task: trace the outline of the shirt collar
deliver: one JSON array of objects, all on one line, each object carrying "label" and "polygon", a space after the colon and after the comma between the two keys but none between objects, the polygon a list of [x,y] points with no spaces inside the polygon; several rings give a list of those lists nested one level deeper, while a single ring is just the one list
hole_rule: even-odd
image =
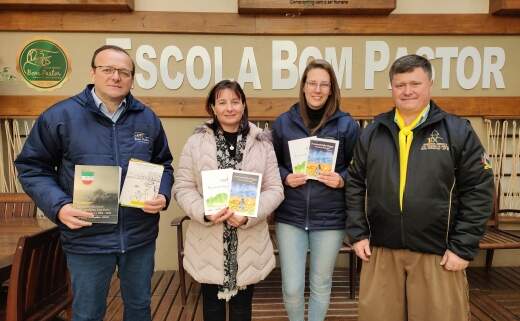
[{"label": "shirt collar", "polygon": [[[100,110],[104,107],[106,108],[106,107],[102,100],[96,95],[95,91],[95,87],[93,87],[91,91],[94,101],[96,105]],[[117,110],[121,108],[122,108],[126,107],[126,96],[121,102],[118,107]]]},{"label": "shirt collar", "polygon": [[[419,126],[425,122],[428,116],[430,109],[430,105],[428,102],[428,104],[421,112],[419,121],[411,128],[409,129],[411,130],[418,127]],[[394,115],[394,122],[399,125],[397,117],[397,109],[396,107],[396,112]]]}]

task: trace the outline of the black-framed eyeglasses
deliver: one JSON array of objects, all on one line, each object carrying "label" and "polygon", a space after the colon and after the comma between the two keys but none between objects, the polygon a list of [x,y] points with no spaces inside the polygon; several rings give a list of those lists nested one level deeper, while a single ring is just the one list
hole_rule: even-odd
[{"label": "black-framed eyeglasses", "polygon": [[108,76],[112,75],[117,71],[120,77],[124,78],[128,78],[132,77],[132,71],[128,69],[124,68],[116,68],[112,66],[95,66],[93,67],[99,69],[102,73]]}]

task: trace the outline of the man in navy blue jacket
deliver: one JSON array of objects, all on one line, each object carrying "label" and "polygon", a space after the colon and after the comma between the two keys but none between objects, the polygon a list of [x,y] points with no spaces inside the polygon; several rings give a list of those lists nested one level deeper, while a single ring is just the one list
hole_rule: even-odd
[{"label": "man in navy blue jacket", "polygon": [[[124,307],[124,321],[150,321],[151,278],[154,268],[155,243],[158,233],[159,212],[167,208],[170,200],[173,177],[172,158],[165,133],[158,117],[148,108],[130,94],[134,76],[135,66],[128,53],[119,47],[104,45],[94,52],[91,64],[91,77],[93,84],[88,85],[84,91],[49,108],[38,118],[20,154],[15,162],[23,188],[33,199],[46,216],[60,227],[62,242],[71,276],[73,293],[73,321],[103,320],[106,309],[106,300],[111,278],[117,265]],[[157,198],[146,201],[144,209],[119,207],[117,224],[93,224],[83,219],[93,217],[91,213],[73,209],[72,202],[75,164],[121,166],[123,183],[131,157],[145,161],[163,165],[164,170]]]}]

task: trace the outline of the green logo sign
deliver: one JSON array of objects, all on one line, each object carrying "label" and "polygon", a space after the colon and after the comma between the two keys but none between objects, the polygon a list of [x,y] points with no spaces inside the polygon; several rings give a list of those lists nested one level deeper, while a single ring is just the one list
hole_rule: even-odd
[{"label": "green logo sign", "polygon": [[22,50],[19,54],[17,68],[23,78],[29,86],[39,89],[48,90],[62,86],[70,72],[70,65],[66,54],[60,46],[49,40],[41,39],[29,42]]}]

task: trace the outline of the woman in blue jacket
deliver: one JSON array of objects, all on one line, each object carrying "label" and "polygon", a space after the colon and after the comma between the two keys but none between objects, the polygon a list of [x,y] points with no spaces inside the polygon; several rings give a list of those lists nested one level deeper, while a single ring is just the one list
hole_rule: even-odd
[{"label": "woman in blue jacket", "polygon": [[[307,251],[310,250],[309,274],[310,294],[308,309],[308,321],[324,320],[329,305],[333,271],[338,253],[345,235],[345,222],[346,218],[344,188],[347,172],[347,167],[350,162],[354,145],[359,135],[359,127],[349,114],[340,111],[340,89],[333,70],[329,63],[322,59],[312,61],[308,64],[301,79],[299,101],[286,112],[277,118],[273,126],[273,143],[278,161],[281,178],[284,184],[285,199],[276,211],[276,231],[279,247],[284,302],[290,321],[304,321],[304,302],[305,274]],[[329,172],[321,171],[316,180],[308,179],[306,174],[292,172],[288,141],[313,136],[339,141],[335,170]]]}]

